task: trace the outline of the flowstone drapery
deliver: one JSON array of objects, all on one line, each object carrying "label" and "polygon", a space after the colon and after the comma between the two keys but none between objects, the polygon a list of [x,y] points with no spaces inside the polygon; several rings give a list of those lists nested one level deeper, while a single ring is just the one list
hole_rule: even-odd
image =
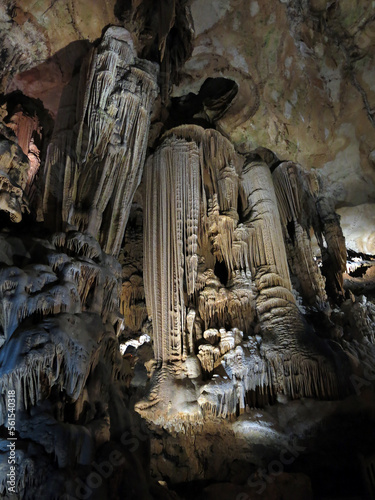
[{"label": "flowstone drapery", "polygon": [[323,308],[328,299],[324,287],[325,283],[319,270],[317,261],[313,257],[311,245],[310,231],[313,231],[319,246],[323,267],[326,272],[328,289],[335,298],[343,298],[344,294],[343,285],[343,274],[346,268],[346,253],[345,242],[337,215],[332,204],[326,196],[322,179],[314,171],[310,172],[305,171],[298,165],[292,162],[282,162],[274,171],[272,176],[275,187],[281,219],[284,230],[284,236],[288,250],[289,262],[293,273],[298,281],[301,293],[309,304],[318,306]]},{"label": "flowstone drapery", "polygon": [[29,211],[28,202],[25,193],[27,186],[29,167],[28,159],[19,146],[14,142],[3,136],[0,139],[0,210],[8,213],[12,222],[20,222],[24,213]]},{"label": "flowstone drapery", "polygon": [[151,109],[156,96],[157,88],[156,82],[157,68],[155,64],[137,58],[130,34],[122,28],[112,27],[107,29],[99,47],[93,51],[87,68],[83,66],[77,91],[72,83],[61,103],[53,137],[47,153],[43,207],[46,220],[54,229],[76,228],[81,231],[87,231],[97,238],[106,252],[115,255],[119,253],[133,197],[141,179],[147,144]]},{"label": "flowstone drapery", "polygon": [[[191,379],[189,398],[195,390],[199,408],[192,410],[195,419],[202,411],[224,416],[234,415],[248,404],[262,404],[275,400],[279,393],[292,397],[313,396],[324,398],[337,398],[340,391],[335,365],[340,359],[307,326],[299,309],[289,272],[288,259],[295,260],[293,244],[287,238],[290,222],[296,225],[306,216],[299,199],[307,196],[308,175],[295,165],[301,179],[296,179],[280,165],[272,175],[269,166],[259,158],[255,161],[244,159],[235,152],[231,143],[218,132],[194,126],[182,126],[167,132],[156,152],[147,162],[145,173],[145,233],[144,262],[146,299],[153,322],[154,347],[158,368],[155,372],[149,399],[137,405],[141,413],[154,404],[167,405],[173,415],[173,402],[179,389],[173,386],[171,379]],[[325,281],[313,259],[308,234],[299,234],[296,226],[297,241],[295,245],[300,254],[306,254],[314,264],[309,276],[304,277],[306,259],[296,273],[301,283],[301,293],[315,305],[321,306],[326,298]],[[336,268],[340,268],[342,252],[330,252]],[[320,213],[315,209],[313,217],[320,223]],[[325,224],[320,224],[319,239],[325,231]],[[340,248],[341,239],[337,240],[335,248]],[[206,382],[201,382],[201,372]]]}]

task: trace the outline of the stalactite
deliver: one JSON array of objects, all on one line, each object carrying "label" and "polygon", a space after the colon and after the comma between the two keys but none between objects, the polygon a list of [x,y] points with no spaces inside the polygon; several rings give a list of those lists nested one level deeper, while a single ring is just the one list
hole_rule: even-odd
[{"label": "stalactite", "polygon": [[[15,390],[16,398],[16,425],[19,442],[25,442],[38,449],[38,457],[29,453],[26,446],[16,466],[18,496],[23,497],[22,487],[31,488],[28,492],[34,490],[36,486],[30,482],[23,468],[28,462],[42,469],[52,455],[57,459],[51,463],[48,472],[54,480],[65,474],[64,468],[72,464],[90,466],[98,448],[109,441],[116,427],[106,407],[113,391],[124,383],[124,371],[113,324],[118,318],[118,300],[121,281],[121,268],[116,260],[103,252],[95,239],[86,234],[74,232],[54,234],[49,240],[27,235],[27,249],[22,247],[22,240],[11,235],[2,236],[2,246],[7,249],[7,254],[0,254],[0,426],[6,424],[8,416],[6,394]],[[46,480],[44,467],[42,477]],[[114,406],[117,412],[117,400]]]},{"label": "stalactite", "polygon": [[[6,394],[6,390],[15,390],[17,397],[17,408],[26,410],[48,396],[52,387],[56,386],[63,391],[74,401],[78,398],[82,391],[90,371],[97,362],[97,353],[100,348],[98,341],[103,334],[101,322],[95,314],[84,312],[81,316],[69,314],[65,314],[43,320],[39,326],[21,331],[17,337],[12,337],[3,347],[0,353],[0,362],[1,372],[0,383],[1,395]],[[0,416],[0,425],[4,424],[6,417],[6,404],[2,402]]]},{"label": "stalactite", "polygon": [[176,360],[181,359],[183,351],[181,343],[183,329],[185,328],[186,308],[184,296],[184,276],[186,272],[186,285],[188,294],[193,294],[197,271],[198,259],[196,254],[199,204],[199,153],[196,145],[173,137],[165,141],[154,157],[154,162],[149,161],[146,167],[145,247],[144,251],[145,289],[148,308],[153,320],[155,356],[158,361]]},{"label": "stalactite", "polygon": [[[67,234],[63,233],[57,234],[51,238],[53,243],[45,250],[51,266],[36,264],[30,264],[23,269],[13,266],[3,267],[0,272],[1,285],[0,290],[0,323],[5,339],[9,339],[27,318],[54,315],[65,312],[80,313],[82,309],[98,313],[106,320],[110,313],[115,310],[118,302],[120,271],[118,264],[111,261],[103,253],[95,239],[87,235],[81,235],[75,231]],[[68,256],[67,253],[73,254],[74,258]],[[93,262],[90,258],[95,258],[97,262]],[[62,250],[66,253],[58,252]]]},{"label": "stalactite", "polygon": [[[66,118],[59,124],[49,149],[46,164],[46,184],[44,196],[44,210],[47,218],[51,205],[56,207],[60,221],[52,227],[62,228],[71,227],[88,232],[98,238],[105,251],[115,255],[119,253],[134,194],[141,178],[147,143],[151,108],[156,95],[156,66],[149,62],[137,59],[129,33],[121,27],[107,28],[100,46],[93,52],[87,72],[88,78],[86,83],[86,68],[82,69],[81,82],[86,90],[76,102],[67,102],[65,109],[60,110]],[[72,112],[78,113],[78,123],[72,127]]]},{"label": "stalactite", "polygon": [[328,299],[325,290],[325,282],[312,253],[310,237],[310,230],[316,215],[314,198],[318,187],[316,175],[312,172],[305,172],[300,166],[290,162],[284,162],[275,169],[273,177],[284,234],[288,250],[289,261],[293,272],[299,281],[300,290],[307,304],[314,305],[323,308]]},{"label": "stalactite", "polygon": [[[297,214],[301,207],[298,186],[293,180],[293,176],[283,178],[286,184],[289,183],[289,191],[282,191],[279,195],[279,205],[277,200],[269,168],[265,163],[253,162],[245,166],[243,174],[244,224],[257,235],[256,243],[249,246],[253,253],[251,257],[256,288],[260,290],[255,303],[261,330],[264,338],[263,351],[272,373],[271,383],[275,392],[285,392],[293,397],[299,397],[304,394],[309,397],[314,395],[325,398],[337,397],[339,393],[338,382],[333,363],[323,355],[326,347],[312,344],[307,335],[304,323],[292,293],[282,230],[282,224],[287,223],[289,214]],[[280,206],[281,217],[279,217],[278,206]]]},{"label": "stalactite", "polygon": [[280,217],[277,208],[277,202],[270,171],[266,163],[252,162],[244,166],[242,181],[244,216],[247,220],[246,225],[249,229],[250,245],[250,254],[251,270],[254,275],[259,274],[259,270],[263,268],[269,272],[275,273],[283,279],[284,286],[290,290],[291,286],[286,253],[284,245]]},{"label": "stalactite", "polygon": [[324,192],[324,184],[321,178],[318,186],[320,190],[316,202],[316,206],[325,240],[326,247],[322,241],[322,237],[318,239],[322,254],[323,266],[323,272],[325,272],[330,290],[333,296],[340,300],[344,298],[343,279],[343,274],[346,268],[346,252],[345,239],[340,224],[339,216],[336,214],[333,200],[327,197]]},{"label": "stalactite", "polygon": [[139,334],[148,317],[145,300],[145,296],[143,274],[143,209],[136,198],[133,203],[127,228],[125,233],[124,242],[119,255],[119,261],[122,267],[122,289],[120,299],[120,312],[124,318],[124,325],[125,334]]},{"label": "stalactite", "polygon": [[[304,213],[304,201],[315,190],[314,178],[301,175],[303,186],[295,180],[299,171],[291,169],[290,178],[276,169],[276,189],[268,165],[258,161],[247,161],[239,177],[241,162],[226,139],[216,132],[193,126],[183,126],[170,130],[164,137],[161,145],[146,166],[145,248],[145,293],[153,328],[155,356],[160,367],[173,361],[181,363],[194,349],[206,377],[213,378],[204,385],[198,401],[202,411],[230,417],[244,410],[247,403],[264,404],[273,401],[278,392],[294,398],[303,396],[338,397],[339,391],[332,352],[326,360],[327,348],[310,337],[292,291],[286,248],[282,229],[294,220],[300,250],[306,248],[306,259],[311,255],[311,246],[307,246],[299,230],[310,221]],[[262,350],[254,349],[248,354],[246,340],[254,327],[254,320],[263,338]],[[307,275],[306,284],[309,293],[323,300],[322,279]],[[155,381],[149,406],[164,401],[160,384]],[[230,387],[222,400],[217,377],[222,377],[222,368],[231,381],[224,383]],[[199,337],[194,327],[200,323],[204,329],[203,338]],[[238,213],[239,194],[241,198],[242,214]],[[182,368],[175,364],[175,376]],[[147,408],[147,401],[139,407]],[[187,323],[188,308],[191,317]]]},{"label": "stalactite", "polygon": [[130,279],[122,284],[121,300],[120,305],[120,310],[126,320],[126,327],[135,332],[140,331],[140,330],[145,319],[145,312],[144,301],[145,297],[142,278],[137,275],[132,275]]},{"label": "stalactite", "polygon": [[204,373],[208,375],[212,375],[215,365],[216,361],[220,358],[220,351],[216,346],[216,348],[209,344],[203,344],[199,346],[198,354],[197,356],[199,360],[202,367]]},{"label": "stalactite", "polygon": [[[288,247],[289,261],[293,272],[297,277],[302,295],[308,304],[315,305],[323,309],[328,300],[325,288],[325,281],[313,256],[310,237],[310,231],[314,230],[322,255],[327,263],[324,270],[329,281],[327,286],[333,289],[335,294],[342,294],[342,274],[345,268],[346,258],[345,243],[337,216],[331,203],[325,195],[318,174],[312,171],[308,172],[293,162],[283,162],[272,172],[285,239]],[[323,239],[323,235],[327,245],[326,249]],[[330,265],[334,269],[329,269]]]},{"label": "stalactite", "polygon": [[102,254],[102,250],[99,244],[93,237],[88,234],[83,234],[76,231],[71,231],[64,236],[64,240],[59,243],[60,247],[65,247],[67,251],[71,251],[80,256],[86,257],[91,260],[97,260]]},{"label": "stalactite", "polygon": [[[184,338],[187,306],[190,300],[193,306],[197,289],[205,288],[199,294],[199,310],[207,329],[215,318],[225,324],[229,316],[238,314],[239,327],[251,323],[252,313],[251,294],[245,293],[251,285],[251,276],[245,276],[247,261],[247,247],[243,237],[244,227],[237,228],[238,220],[237,208],[238,192],[238,171],[240,163],[231,144],[217,132],[193,126],[184,126],[173,129],[165,135],[164,141],[146,167],[145,288],[149,310],[153,319],[155,348],[158,361],[170,359],[171,338],[176,340],[179,354],[173,359],[180,359],[184,349],[180,339]],[[225,263],[231,282],[229,288],[233,304],[229,305],[228,292],[215,276],[200,278],[198,272],[198,245],[209,261],[213,254],[218,261]],[[242,303],[242,312],[236,305]],[[188,300],[183,296],[186,289]],[[212,287],[216,278],[216,287]]]},{"label": "stalactite", "polygon": [[209,343],[213,345],[219,342],[221,336],[219,331],[218,330],[214,328],[210,328],[210,329],[205,330],[203,334],[204,339],[208,341]]}]

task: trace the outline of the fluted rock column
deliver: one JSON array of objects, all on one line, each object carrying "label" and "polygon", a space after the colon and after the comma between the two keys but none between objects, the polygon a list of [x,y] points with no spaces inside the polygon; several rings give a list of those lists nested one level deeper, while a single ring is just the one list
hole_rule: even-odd
[{"label": "fluted rock column", "polygon": [[[130,34],[123,28],[110,26],[105,33],[100,45],[92,52],[87,73],[82,69],[77,102],[66,107],[60,121],[58,117],[53,140],[49,147],[46,163],[46,180],[44,198],[44,211],[46,218],[52,206],[58,210],[57,229],[72,228],[88,232],[98,239],[106,252],[117,256],[119,252],[134,195],[142,175],[149,130],[151,109],[157,94],[157,67],[152,62],[137,59]],[[73,113],[77,115],[78,121],[74,122]]]}]

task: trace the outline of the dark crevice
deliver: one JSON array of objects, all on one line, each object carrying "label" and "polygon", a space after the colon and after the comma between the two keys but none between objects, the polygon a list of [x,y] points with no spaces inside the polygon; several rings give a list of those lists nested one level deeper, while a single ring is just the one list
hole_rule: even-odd
[{"label": "dark crevice", "polygon": [[361,252],[357,252],[353,250],[348,248],[347,250],[347,254],[348,260],[355,258],[359,258],[363,260],[375,260],[375,255],[368,254]]},{"label": "dark crevice", "polygon": [[361,265],[361,266],[352,271],[348,273],[350,277],[355,277],[359,278],[364,276],[365,275],[367,271],[371,266],[367,265]]},{"label": "dark crevice", "polygon": [[227,78],[220,77],[218,78],[207,78],[203,84],[199,92],[199,98],[201,99],[205,112],[208,113],[213,121],[219,120],[225,113],[231,104],[238,91],[238,86],[235,81]]},{"label": "dark crevice", "polygon": [[214,272],[215,274],[219,279],[223,286],[227,286],[228,279],[229,277],[229,273],[226,265],[223,259],[220,263],[217,259],[214,268]]},{"label": "dark crevice", "polygon": [[292,221],[288,221],[287,226],[287,231],[291,240],[293,240],[292,241],[294,245],[295,239],[295,224],[293,220]]},{"label": "dark crevice", "polygon": [[233,80],[226,78],[218,77],[220,78],[207,78],[203,84],[198,94],[191,92],[182,96],[172,98],[169,117],[166,123],[166,128],[169,129],[184,124],[193,124],[201,126],[204,128],[215,128],[215,122],[224,116],[231,104],[238,91],[238,84]]},{"label": "dark crevice", "polygon": [[138,43],[138,52],[142,58],[157,62],[160,66],[160,94],[163,103],[168,103],[171,88],[173,84],[178,84],[180,77],[180,71],[184,63],[191,55],[193,48],[193,25],[187,0],[160,0],[156,2],[152,0],[142,0],[135,2],[124,0],[117,0],[114,11],[117,18],[121,20],[126,28],[131,32],[137,35]]}]

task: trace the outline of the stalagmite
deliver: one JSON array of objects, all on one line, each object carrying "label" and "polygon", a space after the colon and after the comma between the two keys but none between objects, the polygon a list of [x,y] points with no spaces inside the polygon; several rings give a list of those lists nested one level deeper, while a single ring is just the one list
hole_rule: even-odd
[{"label": "stalagmite", "polygon": [[[141,178],[146,150],[151,110],[156,94],[157,67],[150,62],[137,59],[130,35],[124,28],[112,27],[107,29],[100,45],[92,54],[87,74],[82,70],[81,83],[85,88],[77,102],[68,104],[62,122],[58,125],[49,148],[46,164],[46,186],[44,196],[44,210],[45,214],[57,203],[60,218],[57,222],[57,229],[71,227],[86,231],[98,238],[105,251],[115,255],[119,253],[134,194]],[[78,122],[74,124],[73,112],[78,115]]]}]

